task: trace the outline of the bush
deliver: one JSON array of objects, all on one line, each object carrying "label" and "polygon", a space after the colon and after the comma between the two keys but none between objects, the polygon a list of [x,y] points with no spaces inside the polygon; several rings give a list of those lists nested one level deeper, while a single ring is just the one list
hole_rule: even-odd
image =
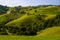
[{"label": "bush", "polygon": [[21,14],[26,14],[26,12],[25,11],[21,11]]},{"label": "bush", "polygon": [[0,35],[8,35],[7,30],[4,26],[1,27],[0,25]]},{"label": "bush", "polygon": [[37,12],[37,10],[34,11]]}]

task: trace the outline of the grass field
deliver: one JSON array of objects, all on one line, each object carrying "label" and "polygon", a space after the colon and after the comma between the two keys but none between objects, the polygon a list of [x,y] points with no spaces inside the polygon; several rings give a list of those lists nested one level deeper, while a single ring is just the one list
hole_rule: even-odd
[{"label": "grass field", "polygon": [[35,36],[0,36],[0,40],[60,40],[60,37],[55,37],[57,36],[53,37],[52,35],[52,37],[44,36],[46,37],[40,36],[41,37]]}]

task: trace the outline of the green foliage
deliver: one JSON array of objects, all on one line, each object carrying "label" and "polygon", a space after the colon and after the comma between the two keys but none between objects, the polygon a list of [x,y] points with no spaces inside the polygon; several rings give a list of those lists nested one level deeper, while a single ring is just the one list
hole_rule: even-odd
[{"label": "green foliage", "polygon": [[6,6],[4,6],[0,5],[0,14],[3,14],[7,12],[9,8]]},{"label": "green foliage", "polygon": [[0,35],[8,35],[7,31],[5,26],[1,25],[0,28]]}]

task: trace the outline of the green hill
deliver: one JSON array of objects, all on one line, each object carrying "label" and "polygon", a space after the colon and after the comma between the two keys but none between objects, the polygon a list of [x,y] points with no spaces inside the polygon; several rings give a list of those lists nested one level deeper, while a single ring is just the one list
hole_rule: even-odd
[{"label": "green hill", "polygon": [[[33,35],[34,33],[33,34],[32,31],[37,32],[34,30],[38,30],[35,28],[39,26],[38,22],[39,24],[39,21],[35,15],[25,15],[21,17],[8,23],[5,25],[9,28],[7,29],[11,28],[12,30],[12,31],[16,29],[12,29],[18,27],[19,29],[17,30],[21,30],[17,32],[21,33],[22,30],[22,35],[24,33],[25,34],[26,32],[26,36],[27,35],[32,33]],[[41,21],[41,23],[42,23],[42,22]],[[15,32],[16,32],[16,31],[15,30]],[[27,34],[27,33],[28,33],[29,34]]]},{"label": "green hill", "polygon": [[40,36],[49,36],[47,37],[51,36],[49,37],[56,36],[60,37],[60,26],[58,26],[56,27],[48,28],[44,30],[42,30],[40,34],[37,35]]},{"label": "green hill", "polygon": [[[39,32],[46,29],[47,28],[49,28],[55,26],[60,26],[60,6],[51,6],[45,5],[47,6],[35,6],[21,7],[22,6],[14,7],[0,6],[1,10],[0,8],[0,14],[1,12],[0,17],[0,36],[1,34],[5,34],[12,35],[10,34],[19,35],[37,35],[37,32]],[[4,30],[5,30],[5,31],[4,32]]]},{"label": "green hill", "polygon": [[60,7],[52,6],[48,6],[50,7],[47,7],[40,12],[42,14],[54,14],[52,15],[56,14],[60,14],[60,10],[59,12],[60,8]]}]

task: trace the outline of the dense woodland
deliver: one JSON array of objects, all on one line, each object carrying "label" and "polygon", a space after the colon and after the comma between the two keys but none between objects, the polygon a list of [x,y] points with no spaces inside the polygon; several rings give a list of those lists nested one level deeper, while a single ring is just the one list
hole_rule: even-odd
[{"label": "dense woodland", "polygon": [[41,32],[39,31],[44,30],[47,28],[57,26],[55,27],[60,26],[60,6],[58,5],[43,5],[35,6],[21,7],[23,6],[9,7],[0,5],[0,35],[37,35],[37,32]]}]

